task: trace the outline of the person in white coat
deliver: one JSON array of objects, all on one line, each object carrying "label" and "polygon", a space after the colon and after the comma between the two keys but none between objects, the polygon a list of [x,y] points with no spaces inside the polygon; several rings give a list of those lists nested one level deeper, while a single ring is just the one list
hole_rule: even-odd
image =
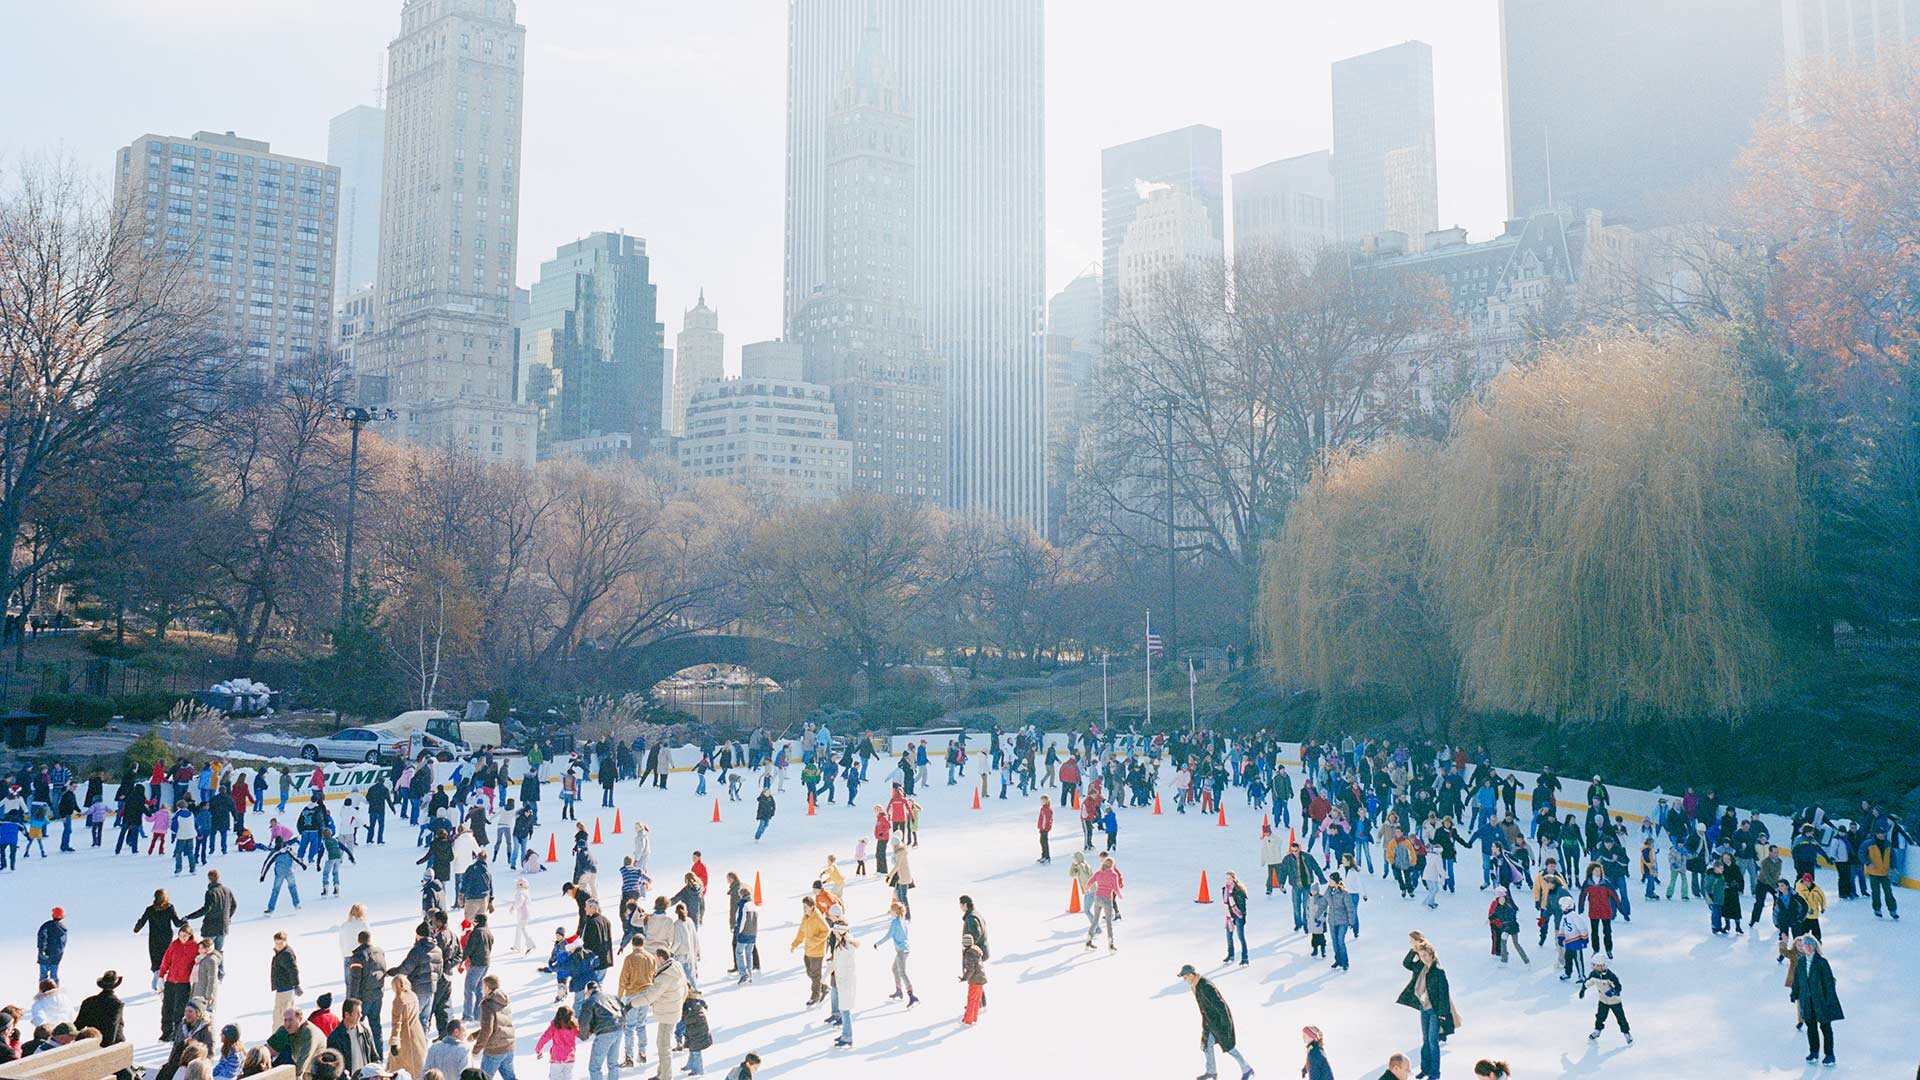
[{"label": "person in white coat", "polygon": [[690,986],[697,986],[697,966],[700,956],[696,930],[685,904],[674,904],[671,953],[674,959],[681,964]]},{"label": "person in white coat", "polygon": [[648,875],[648,863],[651,853],[651,838],[649,826],[643,822],[635,825],[633,835],[633,846],[632,857],[635,865],[643,875]]},{"label": "person in white coat", "polygon": [[531,953],[536,945],[529,932],[529,926],[531,910],[530,887],[528,881],[523,877],[517,880],[513,897],[509,902],[509,908],[515,922],[515,937],[513,947],[514,952]]},{"label": "person in white coat", "polygon": [[370,929],[363,904],[355,903],[350,906],[346,918],[338,929],[338,944],[341,952],[343,965],[343,981],[348,984],[352,984],[352,954],[358,946],[359,933]]},{"label": "person in white coat", "polygon": [[1286,849],[1275,832],[1269,828],[1263,834],[1261,841],[1261,852],[1260,861],[1267,871],[1263,874],[1267,895],[1271,895],[1279,882],[1279,868],[1286,856]]},{"label": "person in white coat", "polygon": [[672,1054],[674,1030],[680,1021],[687,990],[687,982],[679,966],[673,963],[671,953],[664,949],[656,949],[654,953],[657,969],[650,984],[637,995],[636,1005],[651,1008],[656,1025],[657,1080],[673,1080],[674,1067]]},{"label": "person in white coat", "polygon": [[833,924],[830,932],[831,960],[834,994],[838,1010],[835,1015],[842,1030],[833,1045],[837,1047],[853,1047],[853,1011],[856,1005],[858,983],[857,970],[858,947],[844,921]]}]

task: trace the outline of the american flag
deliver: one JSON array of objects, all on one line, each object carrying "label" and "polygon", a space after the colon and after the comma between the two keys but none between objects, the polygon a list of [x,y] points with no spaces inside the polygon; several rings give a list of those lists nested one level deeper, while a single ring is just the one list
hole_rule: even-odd
[{"label": "american flag", "polygon": [[1164,643],[1161,636],[1149,630],[1146,637],[1146,647],[1149,656],[1158,656],[1164,653]]}]

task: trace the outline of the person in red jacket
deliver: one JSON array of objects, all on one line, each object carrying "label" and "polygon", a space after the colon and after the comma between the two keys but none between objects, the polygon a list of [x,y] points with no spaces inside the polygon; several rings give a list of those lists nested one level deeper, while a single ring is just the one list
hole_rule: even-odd
[{"label": "person in red jacket", "polygon": [[1101,797],[1093,787],[1089,786],[1086,793],[1082,798],[1080,815],[1084,838],[1083,850],[1090,850],[1094,849],[1093,831],[1101,816]]},{"label": "person in red jacket", "polygon": [[1053,824],[1054,816],[1049,796],[1041,795],[1037,824],[1041,857],[1037,861],[1042,864],[1050,863],[1051,859],[1049,841],[1049,834]]},{"label": "person in red jacket", "polygon": [[1610,956],[1613,951],[1613,940],[1611,928],[1618,903],[1618,898],[1612,886],[1605,880],[1603,868],[1598,862],[1588,865],[1587,878],[1580,892],[1580,907],[1587,915],[1590,921],[1589,946],[1597,953],[1603,951]]},{"label": "person in red jacket", "polygon": [[908,802],[902,791],[900,785],[895,783],[887,805],[887,813],[894,835],[905,835],[909,813]]},{"label": "person in red jacket", "polygon": [[876,872],[883,877],[887,874],[887,855],[891,829],[886,808],[875,806],[875,819],[872,833],[875,843]]},{"label": "person in red jacket", "polygon": [[181,925],[162,957],[158,973],[162,979],[163,993],[161,1013],[162,1040],[172,1039],[184,1013],[186,1005],[191,998],[191,982],[199,950],[194,933],[189,926]]},{"label": "person in red jacket", "polygon": [[1077,757],[1072,754],[1059,766],[1058,775],[1061,787],[1062,804],[1071,805],[1081,776],[1081,772]]}]

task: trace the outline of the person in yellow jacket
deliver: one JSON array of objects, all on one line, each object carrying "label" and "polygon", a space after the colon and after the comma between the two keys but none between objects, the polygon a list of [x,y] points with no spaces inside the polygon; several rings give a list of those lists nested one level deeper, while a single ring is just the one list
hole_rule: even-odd
[{"label": "person in yellow jacket", "polygon": [[1804,904],[1805,912],[1801,925],[1796,932],[1797,935],[1810,935],[1817,939],[1821,939],[1820,917],[1828,906],[1827,896],[1817,883],[1812,874],[1803,874],[1794,892]]},{"label": "person in yellow jacket", "polygon": [[810,998],[806,1004],[809,1008],[827,997],[827,989],[823,979],[823,966],[829,935],[828,925],[811,896],[802,899],[803,915],[789,952],[802,948],[803,962],[811,984]]},{"label": "person in yellow jacket", "polygon": [[1899,918],[1892,880],[1893,849],[1885,831],[1875,833],[1875,838],[1866,845],[1863,856],[1865,865],[1864,872],[1868,883],[1875,918],[1881,917],[1882,898],[1884,897],[1888,913],[1896,922]]},{"label": "person in yellow jacket", "polygon": [[845,881],[844,875],[837,863],[835,854],[828,854],[826,864],[817,876],[822,882],[827,891],[830,892],[836,902],[842,898]]}]

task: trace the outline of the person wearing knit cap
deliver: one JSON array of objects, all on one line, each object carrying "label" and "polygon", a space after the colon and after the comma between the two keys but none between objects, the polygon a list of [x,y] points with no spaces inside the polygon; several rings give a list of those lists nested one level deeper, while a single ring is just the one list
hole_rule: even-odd
[{"label": "person wearing knit cap", "polygon": [[1334,1076],[1326,1057],[1324,1047],[1324,1035],[1318,1027],[1310,1025],[1302,1028],[1302,1037],[1307,1049],[1307,1058],[1302,1070],[1302,1076],[1309,1080],[1334,1080]]}]

